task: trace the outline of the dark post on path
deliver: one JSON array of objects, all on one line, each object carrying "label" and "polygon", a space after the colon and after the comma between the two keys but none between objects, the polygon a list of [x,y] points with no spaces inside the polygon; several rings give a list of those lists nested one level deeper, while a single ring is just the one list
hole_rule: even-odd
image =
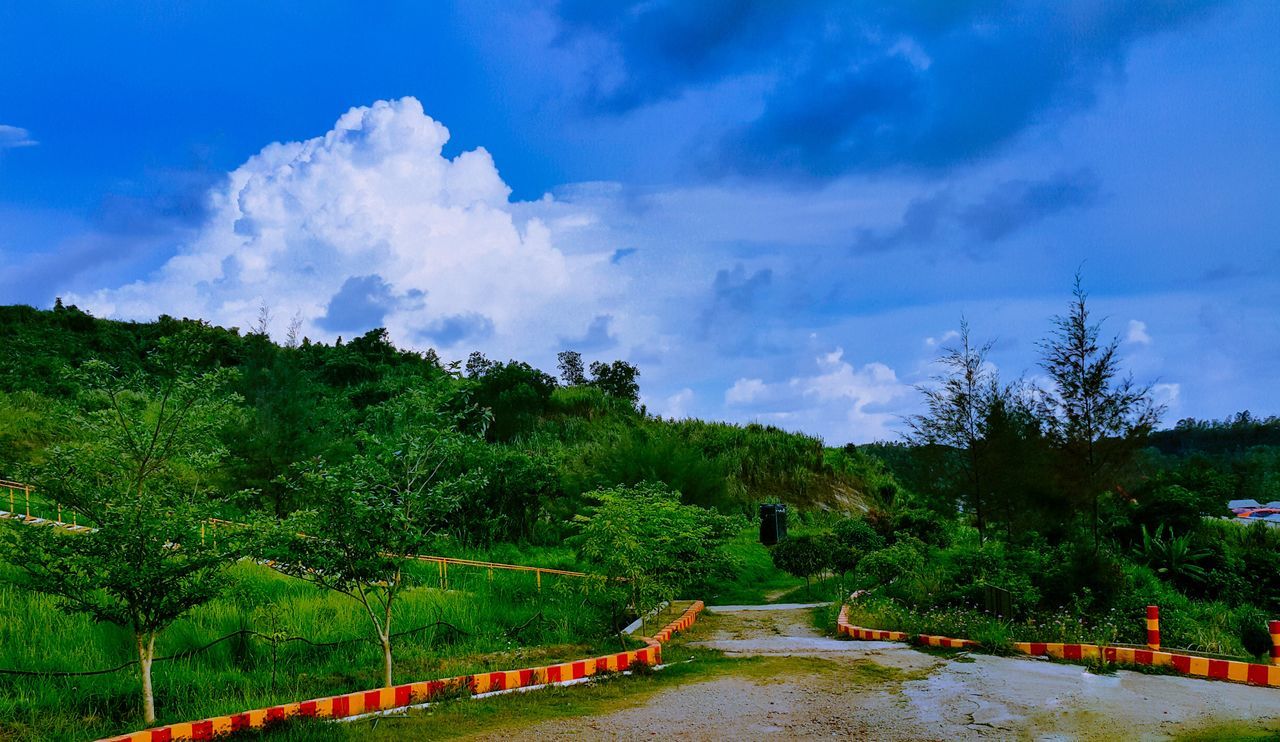
[{"label": "dark post on path", "polygon": [[774,545],[786,539],[786,521],[787,509],[785,504],[778,503],[774,504],[766,503],[759,506],[760,522],[760,542],[764,545],[769,546]]}]

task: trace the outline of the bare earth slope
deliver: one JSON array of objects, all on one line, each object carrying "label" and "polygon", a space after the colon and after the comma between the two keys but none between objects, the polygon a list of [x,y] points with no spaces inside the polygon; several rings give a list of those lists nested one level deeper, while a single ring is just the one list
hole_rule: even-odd
[{"label": "bare earth slope", "polygon": [[689,640],[737,656],[764,656],[772,658],[765,664],[660,691],[640,705],[600,715],[554,720],[488,737],[622,739],[677,736],[684,739],[829,738],[896,739],[1165,739],[1199,731],[1226,738],[1280,725],[1280,691],[1218,682],[1124,672],[1110,678],[1087,674],[1078,666],[1031,660],[974,655],[958,658],[932,656],[897,643],[844,641],[822,636],[813,626],[810,609],[713,611],[704,618]]}]

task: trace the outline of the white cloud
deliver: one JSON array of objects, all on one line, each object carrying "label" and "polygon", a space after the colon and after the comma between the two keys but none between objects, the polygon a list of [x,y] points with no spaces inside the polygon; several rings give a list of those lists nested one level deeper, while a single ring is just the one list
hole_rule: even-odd
[{"label": "white cloud", "polygon": [[725,392],[725,403],[731,405],[750,404],[766,392],[767,388],[763,380],[756,378],[750,379],[740,378]]},{"label": "white cloud", "polygon": [[14,126],[0,124],[0,149],[16,148],[30,146],[34,146],[39,143],[32,139],[26,129]]},{"label": "white cloud", "polygon": [[657,412],[665,417],[681,419],[689,416],[689,406],[694,401],[695,393],[691,388],[684,388],[664,399]]},{"label": "white cloud", "polygon": [[941,346],[952,340],[960,338],[960,333],[955,330],[949,330],[940,337],[925,337],[924,344],[928,347],[933,348]]},{"label": "white cloud", "polygon": [[1165,405],[1172,410],[1176,410],[1181,394],[1181,389],[1180,384],[1174,383],[1157,383],[1152,386],[1152,397],[1157,404]]},{"label": "white cloud", "polygon": [[[447,159],[441,153],[450,133],[426,114],[415,98],[406,98],[350,109],[325,135],[305,141],[270,144],[242,165],[211,193],[211,216],[201,232],[152,276],[129,285],[73,299],[85,307],[110,316],[148,318],[162,313],[202,317],[221,324],[248,326],[262,302],[278,317],[300,316],[305,334],[323,339],[385,325],[398,343],[464,350],[479,347],[494,353],[527,354],[561,334],[579,333],[596,311],[599,292],[616,289],[622,274],[610,270],[608,250],[568,254],[556,246],[557,231],[531,207],[508,202],[510,191],[483,147]],[[592,220],[590,215],[567,213],[561,207],[555,229],[571,230]],[[614,331],[625,331],[627,318],[620,316]]]},{"label": "white cloud", "polygon": [[1145,322],[1131,319],[1129,322],[1126,337],[1126,342],[1138,345],[1151,345],[1152,339],[1147,330],[1147,326]]},{"label": "white cloud", "polygon": [[759,379],[739,379],[725,393],[726,404],[754,408],[753,418],[812,433],[825,430],[835,440],[865,441],[895,438],[894,424],[899,407],[910,402],[913,387],[900,381],[895,371],[884,363],[872,362],[856,368],[844,358],[843,348],[838,348],[815,358],[816,374],[794,376],[784,382],[767,383]]}]

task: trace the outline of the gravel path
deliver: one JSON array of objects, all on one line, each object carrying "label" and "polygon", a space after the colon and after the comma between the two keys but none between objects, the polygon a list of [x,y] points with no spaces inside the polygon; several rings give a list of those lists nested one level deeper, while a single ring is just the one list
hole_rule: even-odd
[{"label": "gravel path", "polygon": [[1231,734],[1253,727],[1275,729],[1280,722],[1280,691],[1229,683],[1122,672],[1113,677],[1094,676],[1075,666],[1034,660],[973,655],[958,659],[927,654],[897,643],[844,641],[821,636],[813,627],[809,610],[754,610],[709,612],[695,643],[737,656],[760,655],[773,657],[783,671],[775,675],[722,675],[656,693],[641,705],[601,715],[550,721],[519,730],[516,736],[532,738],[624,739],[677,736],[683,739],[852,738],[885,740],[1026,739],[1048,740],[1101,739],[1168,739],[1175,734],[1238,721]]}]

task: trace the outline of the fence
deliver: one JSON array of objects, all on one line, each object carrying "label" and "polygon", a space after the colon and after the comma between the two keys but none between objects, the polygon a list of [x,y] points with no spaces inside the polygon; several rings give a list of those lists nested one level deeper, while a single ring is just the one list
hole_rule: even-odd
[{"label": "fence", "polygon": [[[9,510],[0,510],[0,518],[19,519],[29,525],[43,525],[63,528],[78,532],[93,529],[78,524],[78,515],[71,510],[71,522],[63,521],[63,506],[59,503],[46,501],[35,493],[35,488],[28,484],[0,479],[0,490],[7,490]],[[511,564],[445,556],[413,554],[405,556],[411,559],[436,565],[440,589],[449,590],[450,581],[449,566],[487,570],[491,579],[494,570],[500,570],[533,573],[537,588],[541,591],[544,575],[584,578],[589,577],[588,573],[547,567]],[[215,529],[219,527],[241,528],[248,527],[245,523],[213,517],[204,518],[201,527],[201,538],[217,538],[215,533],[206,534],[206,528]]]}]

